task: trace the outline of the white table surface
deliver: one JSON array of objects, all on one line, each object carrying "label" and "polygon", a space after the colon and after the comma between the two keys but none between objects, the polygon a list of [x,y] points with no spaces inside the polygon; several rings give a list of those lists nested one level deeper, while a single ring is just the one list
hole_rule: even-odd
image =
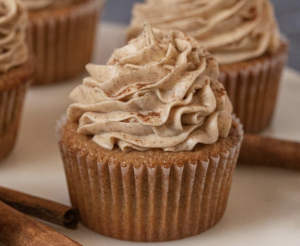
[{"label": "white table surface", "polygon": [[[181,245],[190,246],[195,245],[208,246],[223,245],[221,246],[249,245],[280,246],[284,245],[300,246],[300,172],[275,168],[239,165],[235,173],[229,203],[224,217],[215,227],[201,235],[178,241],[159,243],[148,243],[148,245]],[[16,147],[10,156],[0,164],[0,185],[8,187],[66,204],[70,205],[64,171],[55,136],[54,126],[57,119],[65,113],[70,102],[68,95],[72,89],[82,81],[82,77],[57,85],[31,88],[27,97],[18,141]],[[275,118],[272,125],[264,134],[270,136],[300,141],[300,74],[290,69],[286,69],[281,89]],[[124,45],[124,27],[109,23],[104,23],[99,31],[101,37],[97,42],[97,49],[94,60],[99,64],[104,64],[114,48]],[[49,224],[47,224],[56,230],[68,236],[84,245],[94,246],[99,245],[123,246],[130,245],[141,245],[144,243],[135,243],[116,240],[97,234],[80,225],[78,230],[73,231]]]}]

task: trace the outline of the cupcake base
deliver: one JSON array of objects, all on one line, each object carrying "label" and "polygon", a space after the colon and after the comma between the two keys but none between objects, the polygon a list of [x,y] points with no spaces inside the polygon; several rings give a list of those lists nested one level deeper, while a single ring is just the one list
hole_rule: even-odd
[{"label": "cupcake base", "polygon": [[29,14],[30,23],[28,30],[28,42],[30,47],[37,58],[37,67],[33,83],[33,85],[45,85],[69,79],[78,75],[84,71],[86,64],[90,62],[94,45],[96,29],[99,20],[99,16],[105,0],[86,0],[81,3],[72,5],[66,7],[55,9],[48,9],[36,11],[31,11]]},{"label": "cupcake base", "polygon": [[221,72],[219,80],[224,86],[231,101],[236,114],[240,119],[246,133],[257,133],[268,127],[271,122],[273,116],[282,73],[287,62],[288,50],[288,42],[283,39],[280,50],[273,54],[266,54],[258,58],[247,61],[234,64],[220,66],[220,72]]},{"label": "cupcake base", "polygon": [[239,153],[243,132],[240,124],[234,121],[230,134],[227,138],[220,139],[213,145],[197,145],[191,152],[164,152],[160,150],[152,150],[144,152],[133,151],[128,153],[124,153],[118,149],[108,150],[102,148],[92,141],[91,137],[77,133],[78,124],[62,120],[57,127],[60,148],[66,174],[71,201],[73,206],[79,209],[82,223],[90,229],[103,235],[123,240],[148,242],[176,240],[199,234],[214,226],[222,217],[226,208],[228,198],[233,175]]},{"label": "cupcake base", "polygon": [[0,161],[4,159],[12,150],[15,144],[18,133],[23,105],[25,96],[27,89],[31,82],[31,76],[33,72],[34,68],[34,61],[32,56],[26,63],[18,67],[10,69],[9,71],[1,75],[0,76]]}]

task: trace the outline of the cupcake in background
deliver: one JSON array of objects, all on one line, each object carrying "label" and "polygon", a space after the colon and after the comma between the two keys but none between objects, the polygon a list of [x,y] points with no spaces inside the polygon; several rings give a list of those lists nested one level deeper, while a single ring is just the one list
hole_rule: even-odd
[{"label": "cupcake in background", "polygon": [[216,60],[192,38],[179,31],[171,31],[166,34],[145,24],[144,33],[122,48],[116,49],[106,65],[88,64],[87,69],[91,76],[84,79],[83,84],[75,88],[69,97],[75,102],[69,107],[67,116],[58,121],[57,132],[62,157],[64,164],[72,206],[79,209],[82,221],[88,228],[103,235],[124,240],[150,242],[175,240],[199,234],[214,226],[224,214],[243,135],[242,127],[238,119],[232,116],[232,106],[222,85],[218,82],[219,72]]},{"label": "cupcake in background", "polygon": [[34,60],[29,56],[26,41],[26,29],[28,21],[26,13],[21,3],[16,0],[0,0],[0,161],[4,159],[11,151],[15,144],[20,123],[25,94],[29,85],[34,69]]},{"label": "cupcake in background", "polygon": [[99,16],[103,8],[104,0],[21,0],[29,12],[29,16],[30,22],[28,38],[29,45],[35,54],[37,59],[37,67],[33,84],[40,85],[51,84],[72,78],[83,72],[86,64],[91,60],[94,44],[97,25],[99,21]]},{"label": "cupcake in background", "polygon": [[246,132],[256,133],[264,129],[270,124],[274,110],[282,72],[286,64],[288,51],[288,41],[280,35],[272,6],[269,0],[168,0],[164,1],[154,0],[148,0],[144,3],[135,5],[131,24],[128,30],[128,40],[137,36],[143,31],[142,22],[145,20],[155,27],[165,30],[177,29],[185,32],[193,37],[217,59],[220,65],[221,74],[219,79],[223,83],[232,102],[235,112],[243,124]]}]

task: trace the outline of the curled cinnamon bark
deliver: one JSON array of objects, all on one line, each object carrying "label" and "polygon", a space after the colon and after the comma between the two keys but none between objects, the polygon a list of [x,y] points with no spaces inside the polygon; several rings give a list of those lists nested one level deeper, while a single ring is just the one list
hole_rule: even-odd
[{"label": "curled cinnamon bark", "polygon": [[42,246],[40,245],[49,246],[78,246],[82,245],[63,235],[55,231],[47,226],[40,223],[19,212],[7,205],[0,201],[0,242],[1,242],[9,246],[11,245],[16,246]]},{"label": "curled cinnamon bark", "polygon": [[59,225],[64,226],[70,229],[76,229],[79,221],[79,216],[76,210],[70,207],[51,201],[33,196],[26,194],[13,190],[2,187],[0,187],[0,201],[1,201],[21,212],[30,215],[50,222]]},{"label": "curled cinnamon bark", "polygon": [[295,169],[300,171],[300,143],[296,142],[282,140],[269,138],[258,135],[245,134],[243,143],[239,159],[239,162],[243,163],[252,164],[271,166],[281,167]]}]

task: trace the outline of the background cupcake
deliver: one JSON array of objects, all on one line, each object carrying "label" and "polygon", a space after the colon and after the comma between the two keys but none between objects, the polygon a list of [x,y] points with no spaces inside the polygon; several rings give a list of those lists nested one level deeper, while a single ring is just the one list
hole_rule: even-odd
[{"label": "background cupcake", "polygon": [[91,75],[69,95],[74,102],[68,109],[68,117],[59,121],[57,131],[72,204],[79,209],[83,223],[89,228],[104,235],[124,240],[141,241],[165,241],[178,239],[198,234],[214,226],[221,218],[225,211],[233,174],[238,156],[243,133],[239,121],[231,116],[232,107],[223,87],[217,80],[219,75],[217,64],[210,54],[201,48],[195,40],[178,31],[170,31],[166,36],[158,30],[153,31],[147,24],[143,33],[139,38],[133,40],[126,46],[115,51],[106,66],[88,64],[87,69]]},{"label": "background cupcake", "polygon": [[28,49],[25,41],[26,37],[26,32],[27,16],[22,6],[19,1],[11,0],[0,0],[0,161],[7,156],[12,149],[15,143],[18,131],[25,94],[30,81],[30,76],[32,75],[34,66],[33,59],[28,56]]},{"label": "background cupcake", "polygon": [[233,104],[234,110],[241,120],[247,132],[259,132],[269,125],[272,118],[277,96],[281,75],[287,59],[288,44],[286,40],[280,36],[271,3],[266,0],[231,0],[227,1],[217,0],[208,1],[182,0],[173,0],[165,1],[149,0],[142,4],[136,4],[133,10],[133,17],[128,33],[129,39],[138,35],[142,31],[141,20],[147,20],[155,27],[167,30],[172,29],[179,29],[194,37],[215,56],[220,64],[221,75],[220,80],[224,85]]},{"label": "background cupcake", "polygon": [[65,1],[57,0],[21,0],[29,12],[30,23],[28,40],[30,47],[36,55],[37,59],[37,68],[34,81],[35,85],[49,84],[65,80],[73,77],[83,72],[85,66],[91,59],[94,43],[96,27],[99,20],[99,16],[103,6],[104,0],[69,0]]}]

